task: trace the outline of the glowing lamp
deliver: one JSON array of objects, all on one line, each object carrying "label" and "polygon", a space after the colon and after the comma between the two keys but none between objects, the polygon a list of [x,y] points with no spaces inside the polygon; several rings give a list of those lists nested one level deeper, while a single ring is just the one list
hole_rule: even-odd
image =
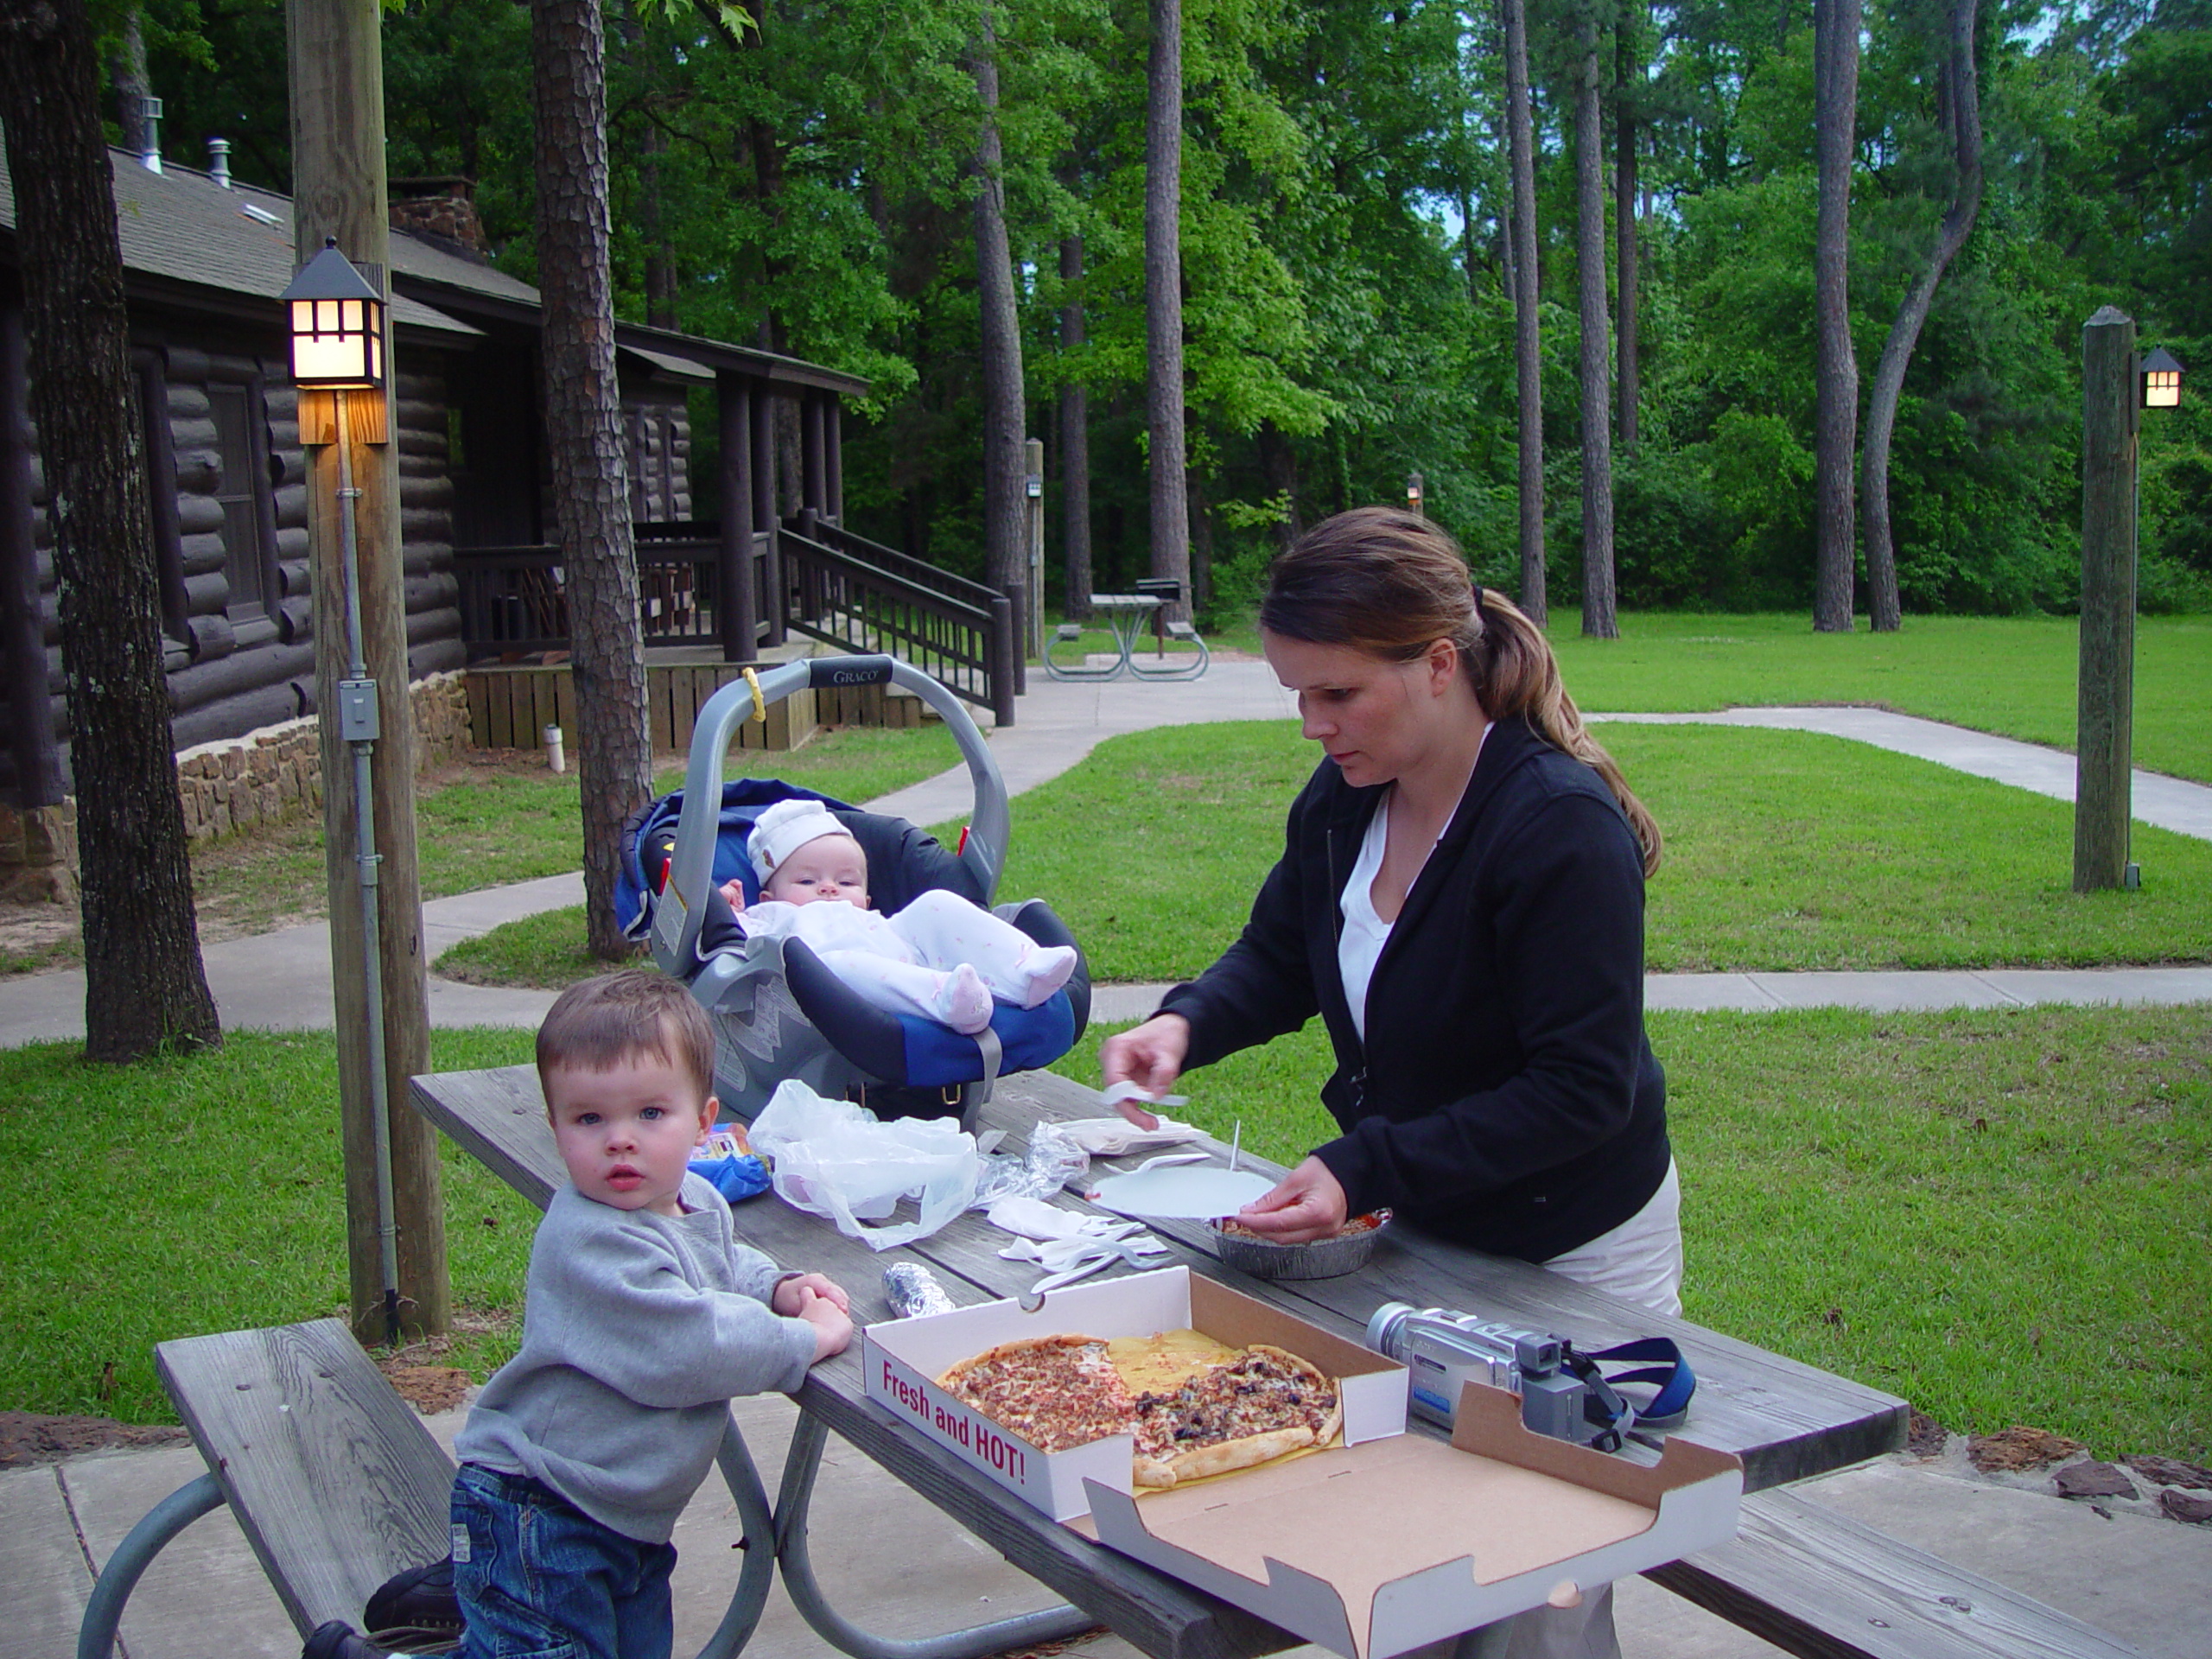
[{"label": "glowing lamp", "polygon": [[2145,408],[2171,408],[2178,406],[2183,369],[2178,361],[2163,347],[2152,352],[2144,359],[2142,367],[2142,406]]},{"label": "glowing lamp", "polygon": [[384,354],[385,301],[330,239],[278,297],[289,307],[294,383],[304,391],[383,390],[387,378]]}]

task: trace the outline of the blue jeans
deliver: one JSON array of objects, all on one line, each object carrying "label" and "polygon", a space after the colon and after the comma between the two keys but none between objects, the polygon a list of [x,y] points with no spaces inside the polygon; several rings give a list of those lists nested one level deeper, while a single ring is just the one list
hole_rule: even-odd
[{"label": "blue jeans", "polygon": [[452,1499],[455,1588],[465,1619],[462,1659],[670,1659],[673,1634],[670,1580],[677,1553],[671,1544],[647,1544],[616,1533],[588,1516],[538,1481],[465,1463],[457,1473]]}]

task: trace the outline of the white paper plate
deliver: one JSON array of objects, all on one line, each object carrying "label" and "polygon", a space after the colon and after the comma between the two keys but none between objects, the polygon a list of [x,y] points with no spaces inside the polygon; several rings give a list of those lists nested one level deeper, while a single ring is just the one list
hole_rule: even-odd
[{"label": "white paper plate", "polygon": [[1233,1172],[1217,1166],[1173,1166],[1107,1177],[1087,1196],[1094,1202],[1117,1213],[1149,1217],[1207,1219],[1230,1216],[1273,1189],[1275,1181],[1252,1170]]}]

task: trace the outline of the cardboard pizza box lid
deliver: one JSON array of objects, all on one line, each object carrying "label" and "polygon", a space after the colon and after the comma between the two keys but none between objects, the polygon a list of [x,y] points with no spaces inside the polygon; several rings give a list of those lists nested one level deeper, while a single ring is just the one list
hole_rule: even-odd
[{"label": "cardboard pizza box lid", "polygon": [[1352,1659],[1381,1659],[1723,1541],[1735,1533],[1742,1478],[1738,1459],[1674,1439],[1656,1466],[1644,1465],[1529,1433],[1520,1423],[1517,1395],[1469,1383],[1452,1445],[1411,1434],[1338,1449],[1142,1497],[1093,1489],[1089,1518],[1069,1522],[1075,1529]]}]

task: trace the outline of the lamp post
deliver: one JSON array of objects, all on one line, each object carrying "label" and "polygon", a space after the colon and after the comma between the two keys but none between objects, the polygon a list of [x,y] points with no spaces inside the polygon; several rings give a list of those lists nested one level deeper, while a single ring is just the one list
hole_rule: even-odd
[{"label": "lamp post", "polygon": [[1416,516],[1425,516],[1424,510],[1425,492],[1423,475],[1417,471],[1408,474],[1406,487],[1406,505],[1408,512]]},{"label": "lamp post", "polygon": [[353,442],[384,442],[385,423],[385,303],[381,296],[330,239],[279,296],[289,308],[294,379],[300,395],[300,429],[302,444],[335,444],[347,669],[337,689],[340,741],[351,746],[354,760],[355,862],[361,912],[368,1094],[375,1153],[376,1228],[386,1338],[394,1348],[400,1344],[399,1279],[391,1135],[391,1109],[385,1052],[377,849],[373,816],[373,752],[380,733],[378,685],[365,666],[361,623]]}]

